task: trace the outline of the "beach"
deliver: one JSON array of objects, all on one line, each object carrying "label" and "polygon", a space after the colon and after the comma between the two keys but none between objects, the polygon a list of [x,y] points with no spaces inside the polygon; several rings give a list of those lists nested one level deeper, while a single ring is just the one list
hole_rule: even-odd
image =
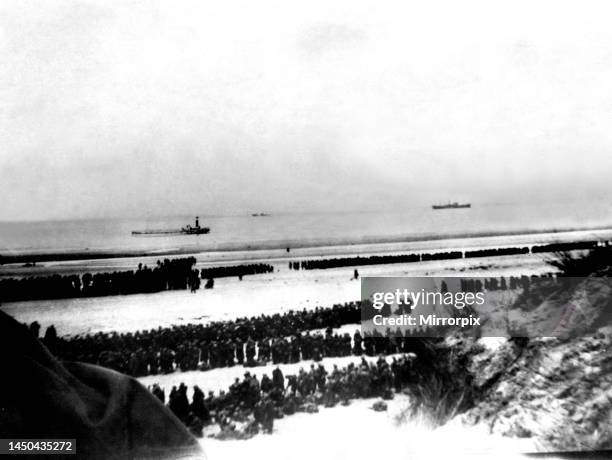
[{"label": "beach", "polygon": [[393,460],[417,459],[436,460],[442,458],[471,459],[511,459],[526,458],[520,454],[533,448],[530,442],[511,440],[498,436],[492,436],[480,428],[473,429],[451,426],[435,430],[417,421],[402,423],[397,420],[398,414],[410,404],[409,398],[400,397],[389,402],[390,410],[377,413],[370,408],[377,401],[373,399],[358,400],[346,407],[323,408],[316,414],[301,413],[275,421],[275,432],[270,435],[261,435],[246,441],[238,440],[221,440],[205,438],[200,442],[209,460],[241,457],[248,448],[248,459],[257,460],[274,459],[309,460],[315,458],[323,460],[332,460],[340,458],[383,458]]},{"label": "beach", "polygon": [[139,330],[193,323],[205,324],[211,321],[230,320],[237,318],[320,307],[330,307],[335,304],[359,300],[361,295],[360,282],[352,278],[354,269],[359,271],[360,276],[473,276],[530,275],[550,271],[551,267],[546,264],[546,254],[525,255],[422,262],[418,263],[365,266],[304,271],[289,270],[285,263],[275,262],[275,273],[245,276],[242,281],[235,277],[217,279],[213,290],[201,289],[194,294],[187,291],[167,291],[151,294],[14,302],[3,304],[0,308],[25,323],[36,321],[44,328],[54,324],[59,335],[71,335],[100,332],[132,332]]}]

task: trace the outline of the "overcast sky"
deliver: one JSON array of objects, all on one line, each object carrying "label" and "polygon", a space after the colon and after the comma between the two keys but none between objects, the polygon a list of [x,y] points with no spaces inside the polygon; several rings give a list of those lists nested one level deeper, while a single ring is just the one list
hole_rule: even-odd
[{"label": "overcast sky", "polygon": [[0,220],[181,214],[232,214],[255,211],[318,211],[391,209],[424,205],[451,198],[476,202],[556,201],[577,198],[612,199],[612,1],[556,0],[463,1],[457,0],[397,1],[328,0],[110,1],[2,0],[0,10]]}]

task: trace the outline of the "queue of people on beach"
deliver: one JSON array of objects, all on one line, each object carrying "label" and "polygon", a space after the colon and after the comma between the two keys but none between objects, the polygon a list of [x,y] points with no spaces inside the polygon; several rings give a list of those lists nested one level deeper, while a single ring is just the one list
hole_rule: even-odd
[{"label": "queue of people on beach", "polygon": [[[326,357],[338,357],[364,354],[369,356],[412,351],[406,344],[410,343],[409,337],[397,337],[395,341],[389,342],[375,336],[366,336],[358,330],[353,333],[336,331],[340,327],[352,324],[357,325],[364,318],[363,303],[359,301],[335,305],[330,308],[318,307],[312,310],[291,311],[281,314],[266,315],[200,324],[191,324],[126,333],[100,333],[69,337],[59,337],[54,327],[49,328],[42,339],[52,352],[62,359],[97,364],[137,377],[182,371],[205,370],[236,365],[253,366],[284,363],[295,363],[301,360],[320,360]],[[462,290],[499,290],[528,288],[533,277],[506,277],[461,280]],[[32,323],[32,328],[37,336],[39,327]],[[544,278],[552,275],[540,275]]]},{"label": "queue of people on beach", "polygon": [[215,278],[230,277],[244,278],[242,276],[274,272],[274,266],[262,263],[207,267],[200,269],[195,268],[196,261],[194,257],[183,258],[158,260],[153,268],[139,263],[136,270],[63,275],[57,274],[46,276],[30,276],[18,278],[10,277],[0,279],[0,301],[8,302],[16,301],[124,295],[160,292],[170,290],[189,290],[194,293],[201,287],[201,280],[206,280],[205,288],[209,289],[213,287]]},{"label": "queue of people on beach", "polygon": [[228,266],[209,267],[201,268],[200,271],[200,277],[203,279],[210,279],[228,277],[237,277],[241,280],[243,276],[250,275],[261,274],[274,272],[274,266],[263,263],[258,263],[254,264],[244,264]]},{"label": "queue of people on beach", "polygon": [[[238,380],[226,391],[206,396],[200,388],[195,389],[192,401],[188,402],[186,386],[180,386],[168,392],[167,401],[171,409],[194,433],[199,434],[207,424],[219,424],[219,437],[248,437],[261,430],[272,431],[274,419],[298,411],[317,411],[320,404],[330,407],[339,403],[347,404],[352,398],[373,397],[391,398],[394,391],[401,391],[417,374],[405,371],[412,368],[415,356],[429,356],[428,347],[436,347],[441,339],[430,338],[366,336],[358,329],[351,334],[337,331],[341,326],[359,323],[362,311],[362,302],[349,302],[331,307],[288,312],[200,324],[191,324],[130,333],[100,333],[71,337],[60,337],[53,326],[48,327],[41,341],[60,359],[98,364],[136,377],[191,370],[202,370],[239,365],[247,367],[272,363],[278,365],[270,377],[264,375],[259,379],[250,374],[247,368],[243,381]],[[462,288],[492,290],[518,288],[528,289],[534,277],[512,277],[508,278],[488,278],[479,283],[473,280],[462,280]],[[320,362],[325,357],[344,357],[363,357],[359,366],[352,364],[328,373]],[[311,361],[310,370],[283,377],[279,365]],[[151,388],[160,400],[166,401],[166,392],[158,386]],[[40,336],[40,326],[35,322],[29,326],[33,335]],[[371,366],[365,357],[379,356],[376,366]],[[419,361],[421,366],[432,359],[427,358]],[[392,357],[390,366],[383,356]]]},{"label": "queue of people on beach", "polygon": [[137,270],[94,273],[63,275],[56,274],[49,276],[32,276],[21,278],[0,278],[0,301],[8,302],[13,301],[55,299],[65,298],[94,297],[143,293],[152,293],[170,290],[180,290],[189,289],[194,292],[200,285],[200,278],[199,271],[194,268],[196,261],[194,257],[158,260],[154,268],[139,263]]},{"label": "queue of people on beach", "polygon": [[[130,333],[100,333],[71,337],[59,337],[54,327],[48,328],[42,339],[53,353],[63,359],[102,365],[135,376],[172,372],[178,370],[207,369],[241,364],[254,366],[268,362],[289,362],[303,356],[309,357],[350,354],[350,339],[336,334],[310,334],[305,332],[327,328],[335,329],[347,324],[357,324],[360,320],[360,302],[350,302],[327,308],[318,307],[312,310],[290,311],[283,314],[261,315],[250,318],[240,318],[229,321],[219,321],[206,324],[191,324]],[[35,335],[39,335],[39,326],[33,323],[30,327]]]},{"label": "queue of people on beach", "polygon": [[214,424],[219,425],[215,437],[222,438],[246,439],[260,432],[272,432],[274,420],[299,412],[318,412],[319,406],[333,407],[339,404],[348,405],[352,399],[365,398],[392,399],[395,392],[400,392],[409,384],[418,378],[414,365],[416,354],[404,354],[392,357],[390,364],[382,355],[376,362],[369,362],[363,356],[358,364],[352,362],[341,368],[334,364],[330,373],[322,364],[311,363],[308,369],[300,368],[297,374],[285,376],[278,365],[270,376],[264,374],[259,378],[246,370],[243,379],[236,378],[227,390],[222,390],[217,394],[213,391],[206,393],[196,385],[193,389],[191,403],[188,397],[188,389],[182,382],[178,387],[173,386],[167,396],[165,390],[156,383],[149,388],[160,401],[168,406],[179,419],[197,436],[202,436],[204,428]]},{"label": "queue of people on beach", "polygon": [[345,257],[323,258],[289,261],[288,268],[294,270],[311,270],[370,265],[381,265],[401,263],[410,263],[468,258],[491,257],[537,253],[557,252],[595,249],[600,243],[608,246],[609,242],[591,241],[556,243],[528,246],[507,247],[469,250],[465,251],[442,251],[430,253],[415,253]]},{"label": "queue of people on beach", "polygon": [[[197,260],[193,257],[158,260],[155,266],[151,268],[139,263],[138,270],[107,273],[92,273],[65,275],[10,277],[0,279],[0,301],[7,302],[33,300],[106,296],[161,292],[166,290],[189,289],[195,293],[200,287],[202,278],[206,280],[205,288],[209,289],[213,287],[215,278],[228,277],[237,277],[274,272],[274,265],[262,263],[212,267],[194,268]],[[609,241],[578,241],[580,242],[556,243],[528,246],[481,249],[466,251],[443,251],[431,253],[418,253],[327,258],[288,261],[288,267],[292,270],[308,270],[373,265],[470,258],[582,250],[588,250],[609,245]]]}]

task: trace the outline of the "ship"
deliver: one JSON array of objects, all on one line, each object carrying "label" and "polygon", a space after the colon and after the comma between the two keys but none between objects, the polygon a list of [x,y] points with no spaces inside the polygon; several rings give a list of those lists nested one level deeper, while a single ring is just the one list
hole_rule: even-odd
[{"label": "ship", "polygon": [[186,234],[206,234],[210,232],[210,228],[208,227],[200,227],[199,222],[199,217],[196,216],[195,220],[195,224],[192,228],[191,224],[181,228],[181,233]]},{"label": "ship", "polygon": [[450,209],[471,208],[471,204],[469,203],[461,204],[457,202],[449,202],[446,204],[432,205],[433,210]]},{"label": "ship", "polygon": [[194,226],[188,225],[177,230],[152,230],[136,231],[132,231],[132,235],[194,235],[207,234],[211,231],[209,227],[201,227],[199,223],[199,217],[196,216]]}]

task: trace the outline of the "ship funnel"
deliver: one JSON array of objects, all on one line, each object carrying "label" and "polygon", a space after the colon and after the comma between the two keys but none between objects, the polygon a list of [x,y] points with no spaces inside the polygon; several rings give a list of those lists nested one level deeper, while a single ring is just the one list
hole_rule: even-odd
[{"label": "ship funnel", "polygon": [[195,227],[199,227],[199,218],[200,217],[196,216],[195,221]]}]

